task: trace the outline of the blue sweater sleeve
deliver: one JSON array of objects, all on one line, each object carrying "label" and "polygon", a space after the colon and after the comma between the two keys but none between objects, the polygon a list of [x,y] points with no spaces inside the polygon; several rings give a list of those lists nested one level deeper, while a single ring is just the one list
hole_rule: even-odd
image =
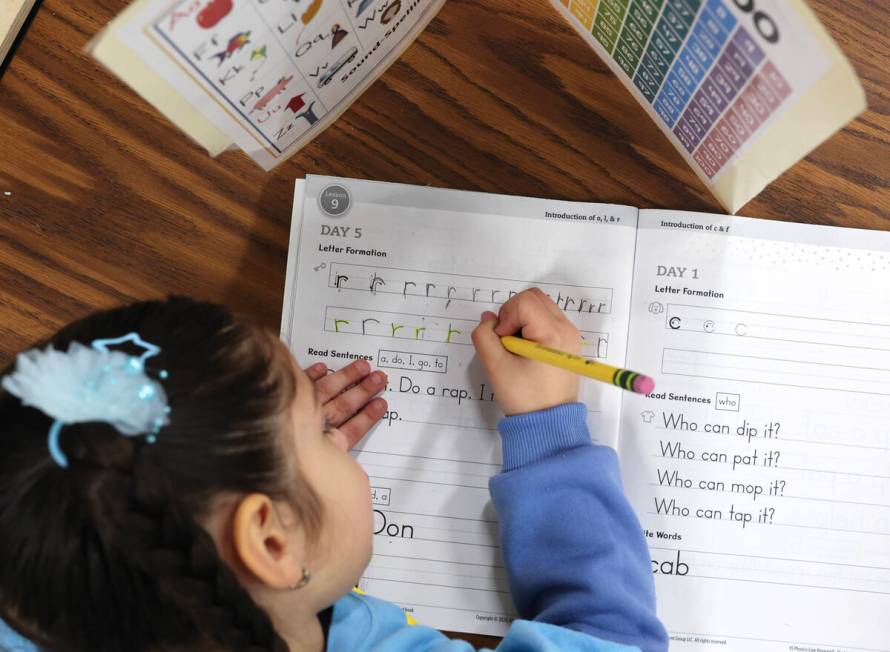
[{"label": "blue sweater sleeve", "polygon": [[586,425],[586,406],[577,402],[538,412],[504,418],[498,426],[503,439],[504,471],[490,480],[490,489],[500,522],[502,547],[513,600],[521,618],[581,631],[599,639],[637,647],[644,652],[661,652],[668,649],[667,633],[655,614],[654,585],[649,554],[639,523],[623,492],[616,453],[611,448],[593,445]]}]

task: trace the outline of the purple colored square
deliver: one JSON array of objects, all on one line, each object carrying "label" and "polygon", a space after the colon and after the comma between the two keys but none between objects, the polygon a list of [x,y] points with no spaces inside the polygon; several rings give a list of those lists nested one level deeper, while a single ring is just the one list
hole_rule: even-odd
[{"label": "purple colored square", "polygon": [[742,96],[756,114],[761,123],[764,122],[771,112],[767,104],[752,85],[749,85],[742,94]]},{"label": "purple colored square", "polygon": [[751,63],[755,69],[760,62],[764,57],[764,53],[756,42],[755,42],[744,28],[739,28],[733,37],[732,41]]},{"label": "purple colored square", "polygon": [[761,121],[754,110],[749,105],[745,98],[746,97],[739,97],[736,101],[733,107],[735,111],[741,119],[748,130],[753,133],[760,126]]},{"label": "purple colored square", "polygon": [[717,148],[724,162],[728,161],[736,150],[728,143],[719,130],[716,128],[710,132],[710,137],[712,141]]},{"label": "purple colored square", "polygon": [[710,118],[700,106],[699,104],[694,101],[690,103],[687,112],[693,122],[700,127],[701,131],[699,134],[699,138],[703,137],[715,120]]},{"label": "purple colored square", "polygon": [[743,142],[750,136],[752,132],[741,118],[736,111],[735,107],[731,107],[725,114],[725,119],[740,141]]},{"label": "purple colored square", "polygon": [[707,99],[713,106],[716,110],[718,114],[729,104],[727,98],[723,95],[718,86],[713,79],[713,72],[703,83],[701,89]]},{"label": "purple colored square", "polygon": [[[728,54],[724,53],[718,61],[717,67],[724,75],[734,89],[733,95],[744,87],[747,81],[747,76],[743,75],[734,64]],[[715,73],[718,71],[715,69]]]},{"label": "purple colored square", "polygon": [[711,178],[715,175],[718,168],[715,161],[706,153],[703,146],[697,150],[693,156],[694,160],[696,161],[705,173],[708,178]]},{"label": "purple colored square", "polygon": [[727,46],[725,52],[725,56],[728,56],[745,78],[750,77],[754,70],[754,67],[734,42],[730,42]]},{"label": "purple colored square", "polygon": [[710,99],[703,89],[696,94],[694,100],[694,104],[700,107],[708,118],[709,122],[712,123],[719,117],[721,111]]},{"label": "purple colored square", "polygon": [[761,73],[767,80],[778,95],[782,101],[791,94],[791,89],[788,83],[771,61],[767,61],[762,68]]},{"label": "purple colored square", "polygon": [[[738,91],[734,85],[728,80],[722,70],[716,68],[712,70],[709,78],[724,99],[723,105],[725,106],[736,95]],[[714,100],[714,97],[709,93],[709,97]]]},{"label": "purple colored square", "polygon": [[774,112],[781,102],[781,100],[766,80],[759,74],[753,78],[751,83],[769,107],[770,112]]},{"label": "purple colored square", "polygon": [[727,159],[718,146],[714,139],[714,134],[713,130],[703,142],[704,147],[706,152],[710,154],[713,159],[716,163],[716,168],[719,169],[723,166]]},{"label": "purple colored square", "polygon": [[707,131],[697,118],[691,106],[690,106],[685,113],[682,119],[685,121],[692,130],[696,137],[696,142],[706,135]]},{"label": "purple colored square", "polygon": [[678,123],[674,130],[675,134],[689,153],[693,152],[698,139],[692,129],[686,121],[685,116]]},{"label": "purple colored square", "polygon": [[719,133],[721,137],[728,145],[733,152],[737,151],[741,145],[741,141],[733,129],[729,124],[725,116],[724,118],[719,121],[715,127],[715,130]]}]

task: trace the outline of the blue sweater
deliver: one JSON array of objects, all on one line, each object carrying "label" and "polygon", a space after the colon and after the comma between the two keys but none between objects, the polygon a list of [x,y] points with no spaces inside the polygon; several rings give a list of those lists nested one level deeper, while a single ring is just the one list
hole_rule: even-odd
[{"label": "blue sweater", "polygon": [[[505,418],[498,424],[503,440],[504,472],[490,479],[490,489],[501,525],[501,541],[510,587],[519,616],[497,648],[498,652],[555,652],[564,651],[615,652],[662,652],[668,649],[667,633],[655,614],[654,586],[649,555],[638,520],[623,493],[616,454],[611,448],[592,445],[586,423],[586,406],[577,402],[538,412]],[[398,606],[355,592],[339,600],[334,607],[327,648],[331,652],[468,652],[473,649],[467,642],[450,640],[434,629],[414,625]],[[0,620],[0,648],[31,652],[35,649],[4,628]]]}]

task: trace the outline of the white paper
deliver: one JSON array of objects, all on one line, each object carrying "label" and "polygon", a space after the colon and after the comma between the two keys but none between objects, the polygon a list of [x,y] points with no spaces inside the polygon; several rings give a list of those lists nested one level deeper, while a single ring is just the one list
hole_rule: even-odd
[{"label": "white paper", "polygon": [[652,373],[658,386],[653,397],[625,394],[619,447],[625,488],[647,532],[662,617],[672,635],[671,650],[770,652],[793,650],[890,650],[890,494],[890,234],[669,211],[640,211],[628,365]]},{"label": "white paper", "polygon": [[[539,285],[559,303],[590,343],[585,352],[619,366],[624,363],[636,216],[636,208],[507,197],[310,176],[294,216],[282,335],[302,365],[322,359],[335,369],[347,365],[350,355],[363,355],[389,374],[389,388],[385,394],[391,409],[381,425],[358,446],[357,457],[371,477],[375,507],[375,556],[360,585],[370,593],[404,606],[421,623],[451,630],[502,635],[514,615],[500,555],[496,517],[489,500],[488,478],[500,471],[501,455],[496,425],[500,415],[469,338],[484,309],[496,311],[512,292]],[[591,428],[601,442],[615,445],[621,389],[585,380],[581,395],[589,407]],[[334,184],[347,188],[351,207],[343,217],[326,217],[319,207],[319,192]]]}]

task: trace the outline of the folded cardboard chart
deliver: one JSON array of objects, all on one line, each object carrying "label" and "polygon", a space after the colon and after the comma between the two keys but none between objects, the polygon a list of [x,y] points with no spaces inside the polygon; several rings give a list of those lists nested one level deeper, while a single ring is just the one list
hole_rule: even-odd
[{"label": "folded cardboard chart", "polygon": [[804,0],[550,0],[618,76],[727,211],[734,213],[777,177],[866,108],[864,92],[853,69]]},{"label": "folded cardboard chart", "polygon": [[263,4],[241,0],[136,0],[87,46],[94,57],[129,85],[215,157],[234,143],[267,170],[285,161],[335,121],[401,54],[426,26],[446,0],[272,0]]}]

